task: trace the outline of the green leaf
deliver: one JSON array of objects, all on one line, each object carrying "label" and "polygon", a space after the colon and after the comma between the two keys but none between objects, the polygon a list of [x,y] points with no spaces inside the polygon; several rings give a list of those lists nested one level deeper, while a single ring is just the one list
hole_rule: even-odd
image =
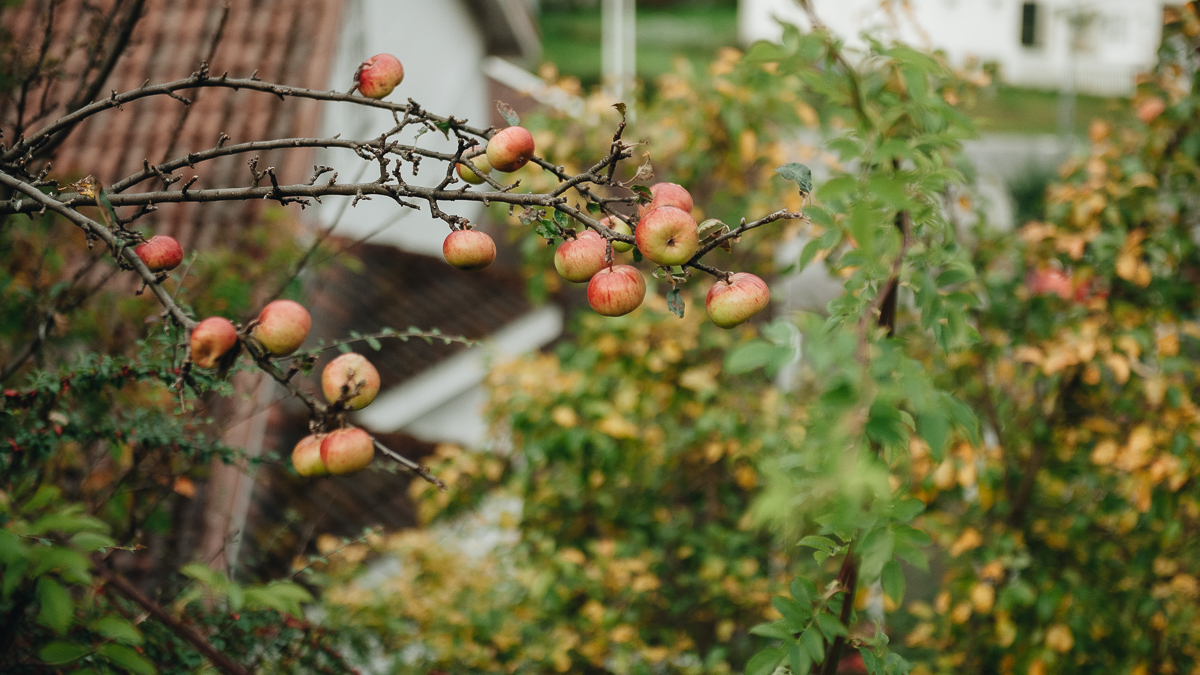
[{"label": "green leaf", "polygon": [[98,551],[115,546],[115,541],[109,537],[105,535],[93,532],[82,532],[70,538],[71,544],[76,548],[83,551],[88,552]]},{"label": "green leaf", "polygon": [[112,643],[103,645],[97,650],[99,654],[107,658],[114,664],[136,675],[154,675],[157,671],[154,665],[138,653],[134,648],[124,645]]},{"label": "green leaf", "polygon": [[944,458],[950,427],[947,417],[941,412],[917,413],[917,431],[929,446],[931,455],[935,461],[941,462]]},{"label": "green leaf", "polygon": [[900,564],[895,560],[891,560],[884,565],[881,576],[881,581],[883,590],[889,598],[899,605],[902,602],[905,589],[905,581]]},{"label": "green leaf", "polygon": [[896,209],[904,209],[908,204],[907,189],[905,183],[898,179],[881,176],[875,176],[868,183],[868,191],[889,206]]},{"label": "green leaf", "polygon": [[725,360],[724,368],[727,373],[735,375],[745,373],[765,366],[771,359],[777,347],[765,341],[759,340],[754,340],[739,346],[727,353]]},{"label": "green leaf", "polygon": [[91,652],[90,648],[80,645],[59,641],[55,641],[48,644],[38,651],[38,658],[48,665],[64,665],[80,659]]},{"label": "green leaf", "polygon": [[283,613],[299,616],[303,613],[302,604],[312,602],[313,598],[309,592],[301,586],[292,582],[282,581],[262,586],[258,586],[246,589],[245,594],[245,605],[247,609],[260,608],[272,609]]},{"label": "green leaf", "polygon": [[799,257],[797,264],[797,271],[803,271],[809,265],[816,255],[821,249],[821,242],[817,239],[811,239],[804,247]]},{"label": "green leaf", "polygon": [[799,644],[792,646],[789,652],[789,664],[791,671],[794,675],[807,675],[811,672],[812,659],[808,652]]},{"label": "green leaf", "polygon": [[794,632],[802,630],[813,616],[813,609],[811,603],[806,603],[784,596],[773,597],[771,603],[785,618],[790,624],[789,628]]},{"label": "green leaf", "polygon": [[811,169],[802,163],[797,163],[793,162],[784,165],[774,170],[784,178],[796,183],[801,193],[806,195],[812,193],[812,178]]},{"label": "green leaf", "polygon": [[949,267],[942,272],[937,278],[935,282],[937,286],[942,287],[948,286],[969,281],[975,277],[974,270],[969,265],[961,264]]},{"label": "green leaf", "polygon": [[799,642],[805,649],[813,662],[819,664],[823,662],[824,656],[824,641],[817,626],[814,625],[805,630],[801,635]]},{"label": "green leaf", "polygon": [[54,513],[41,517],[31,525],[28,534],[40,534],[52,532],[61,532],[65,534],[72,534],[87,531],[103,533],[108,532],[109,528],[104,522],[90,516],[67,513]]},{"label": "green leaf", "polygon": [[894,535],[891,530],[884,527],[879,527],[867,533],[861,540],[859,550],[861,557],[860,573],[863,580],[872,581],[879,575],[884,564],[893,557],[894,545]]},{"label": "green leaf", "polygon": [[679,318],[684,318],[685,304],[681,296],[680,291],[677,287],[673,287],[666,295],[668,309]]},{"label": "green leaf", "polygon": [[819,198],[824,202],[829,202],[834,201],[850,193],[856,189],[857,185],[857,178],[848,175],[834,178],[827,181],[822,185],[818,192]]},{"label": "green leaf", "polygon": [[130,622],[115,616],[104,616],[94,621],[90,626],[92,630],[108,638],[130,645],[140,645],[144,641],[141,634]]},{"label": "green leaf", "polygon": [[784,640],[792,640],[793,636],[786,626],[786,620],[759,624],[751,628],[749,632],[752,634],[773,639]]},{"label": "green leaf", "polygon": [[836,637],[842,636],[846,636],[848,633],[846,628],[837,617],[827,613],[822,613],[817,615],[816,619],[821,631],[827,639],[832,640]]},{"label": "green leaf", "polygon": [[510,126],[516,126],[520,125],[520,118],[514,109],[509,105],[501,101],[497,101],[496,104],[497,109],[500,114]]},{"label": "green leaf", "polygon": [[38,616],[38,622],[50,628],[59,634],[65,633],[73,620],[74,608],[73,602],[68,591],[58,582],[48,577],[40,577],[37,583],[37,592],[40,609]]},{"label": "green leaf", "polygon": [[19,535],[7,529],[0,529],[0,563],[7,564],[19,559],[23,559],[28,555],[25,547]]},{"label": "green leaf", "polygon": [[752,45],[747,51],[741,62],[745,63],[755,65],[780,61],[789,56],[789,52],[776,43],[764,40],[760,40]]},{"label": "green leaf", "polygon": [[640,203],[648,203],[652,198],[652,193],[648,186],[637,184],[629,187],[629,189],[638,194]]},{"label": "green leaf", "polygon": [[826,537],[821,536],[811,535],[803,538],[798,544],[798,546],[804,546],[814,548],[830,554],[834,553],[839,547],[834,541]]},{"label": "green leaf", "polygon": [[38,510],[59,499],[61,493],[57,488],[50,486],[43,485],[38,490],[34,496],[21,509],[22,513],[31,513]]},{"label": "green leaf", "polygon": [[896,521],[905,523],[910,522],[917,516],[925,511],[926,505],[921,500],[913,498],[907,498],[893,503],[892,508],[892,518]]},{"label": "green leaf", "polygon": [[792,580],[790,587],[790,591],[793,598],[811,607],[813,603],[814,599],[818,597],[818,592],[814,583],[805,578],[797,577]]},{"label": "green leaf", "polygon": [[786,651],[782,649],[776,648],[774,649],[768,649],[760,652],[750,659],[746,666],[744,671],[745,675],[771,675],[785,655]]}]

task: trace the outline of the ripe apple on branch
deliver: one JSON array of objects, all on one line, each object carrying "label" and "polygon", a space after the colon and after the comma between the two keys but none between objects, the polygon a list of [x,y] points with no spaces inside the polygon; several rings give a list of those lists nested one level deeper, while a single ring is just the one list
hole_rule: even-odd
[{"label": "ripe apple on branch", "polygon": [[[403,82],[404,68],[397,58],[382,53],[361,63],[349,93],[313,90],[247,78],[211,75],[206,64],[187,78],[171,82],[145,85],[89,103],[0,148],[0,182],[12,196],[0,202],[0,215],[53,211],[83,230],[89,242],[99,241],[124,268],[134,272],[163,306],[163,319],[185,336],[188,348],[175,388],[197,387],[191,368],[215,369],[221,377],[243,353],[308,407],[320,453],[313,451],[315,440],[299,445],[293,457],[298,472],[307,475],[356,471],[370,463],[376,449],[430,481],[441,485],[425,468],[387,449],[361,430],[348,426],[345,413],[368,405],[379,389],[378,373],[363,356],[347,354],[331,363],[321,378],[325,403],[293,381],[294,374],[312,365],[314,352],[299,352],[311,327],[311,316],[300,303],[274,299],[252,320],[240,326],[223,317],[194,318],[163,286],[164,274],[182,261],[183,251],[169,236],[147,239],[129,227],[155,208],[194,202],[265,200],[304,207],[334,195],[357,201],[374,197],[392,200],[399,209],[421,210],[426,205],[432,218],[443,221],[451,229],[442,246],[447,263],[461,270],[481,270],[496,258],[495,242],[466,219],[443,210],[443,204],[461,202],[495,203],[524,208],[522,223],[540,222],[536,231],[550,241],[563,238],[554,265],[567,280],[588,284],[589,305],[606,317],[632,313],[645,300],[646,278],[634,265],[614,264],[613,254],[637,247],[643,257],[661,267],[675,286],[668,296],[678,300],[678,285],[686,282],[694,269],[717,278],[706,305],[712,322],[725,328],[744,322],[768,304],[767,286],[756,276],[723,271],[703,261],[714,248],[728,249],[744,233],[779,220],[804,218],[784,209],[701,240],[688,189],[670,182],[646,186],[619,182],[618,170],[637,145],[624,142],[624,110],[605,155],[576,175],[536,155],[534,138],[506,105],[500,109],[510,125],[502,129],[473,127],[465,120],[431,113],[417,104],[383,101]],[[63,186],[41,160],[39,152],[87,119],[144,98],[168,96],[187,102],[181,93],[208,88],[228,88],[280,97],[378,108],[393,113],[395,124],[372,140],[333,138],[282,138],[225,145],[225,136],[213,147],[144,168],[106,187],[94,181]],[[271,167],[259,172],[256,157],[250,160],[251,183],[201,188],[170,189],[181,169],[202,171],[207,162],[224,157],[298,148],[344,149],[383,169],[379,181],[342,183],[330,167],[316,167],[305,183],[283,184]],[[557,179],[558,186],[546,193],[523,192],[504,174],[523,170],[531,165]],[[440,131],[457,144],[453,152],[434,150],[403,140],[404,135]],[[409,182],[401,168],[433,162],[444,167],[432,186]],[[104,223],[84,215],[79,209],[100,205]],[[135,190],[152,177],[162,180],[163,189]]]}]

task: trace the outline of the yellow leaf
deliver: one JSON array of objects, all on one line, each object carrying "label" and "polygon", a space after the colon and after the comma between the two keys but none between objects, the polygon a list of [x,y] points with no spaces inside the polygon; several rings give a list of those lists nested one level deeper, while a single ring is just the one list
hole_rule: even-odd
[{"label": "yellow leaf", "polygon": [[1130,368],[1128,360],[1123,356],[1114,353],[1109,355],[1104,359],[1106,364],[1112,372],[1117,383],[1123,385],[1128,381],[1130,374]]},{"label": "yellow leaf", "polygon": [[1091,460],[1094,464],[1102,466],[1108,465],[1113,463],[1117,457],[1119,445],[1112,439],[1106,439],[1096,444],[1091,454]]},{"label": "yellow leaf", "polygon": [[637,435],[638,429],[636,426],[623,418],[615,415],[610,415],[602,420],[596,427],[599,431],[615,438],[632,438]]},{"label": "yellow leaf", "polygon": [[990,583],[976,583],[972,588],[970,592],[970,598],[976,612],[983,614],[989,613],[994,605],[995,599],[995,589]]},{"label": "yellow leaf", "polygon": [[1153,432],[1149,425],[1143,424],[1135,428],[1131,433],[1128,441],[1117,461],[1117,467],[1126,471],[1133,471],[1146,465],[1149,461],[1148,452],[1153,446]]},{"label": "yellow leaf", "polygon": [[949,552],[952,557],[957,557],[967,551],[977,548],[983,544],[983,538],[979,531],[972,527],[968,527],[956,540],[950,547]]},{"label": "yellow leaf", "polygon": [[552,412],[551,417],[554,422],[560,426],[566,428],[571,428],[576,426],[578,422],[578,417],[574,410],[566,406],[556,406]]},{"label": "yellow leaf", "polygon": [[1018,347],[1014,351],[1014,356],[1017,361],[1039,365],[1044,361],[1045,357],[1042,351],[1036,347],[1028,345],[1023,345]]},{"label": "yellow leaf", "polygon": [[1074,638],[1069,628],[1062,624],[1053,624],[1047,631],[1045,640],[1048,647],[1060,653],[1065,653],[1071,650],[1074,644]]},{"label": "yellow leaf", "polygon": [[627,624],[621,624],[613,629],[610,633],[610,639],[616,643],[624,643],[636,638],[637,632],[634,627]]},{"label": "yellow leaf", "polygon": [[955,606],[951,613],[951,621],[956,624],[961,624],[966,622],[970,618],[972,611],[972,605],[968,602],[962,602]]}]

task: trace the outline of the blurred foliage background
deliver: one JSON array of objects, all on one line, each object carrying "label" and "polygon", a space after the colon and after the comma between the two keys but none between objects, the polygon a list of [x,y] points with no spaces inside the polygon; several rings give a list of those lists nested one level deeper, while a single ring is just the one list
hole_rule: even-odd
[{"label": "blurred foliage background", "polygon": [[[716,265],[777,276],[816,265],[846,288],[826,308],[727,331],[715,330],[700,314],[706,283],[688,283],[682,320],[667,312],[662,278],[643,309],[617,321],[582,315],[557,349],[496,368],[489,380],[497,448],[440,447],[433,468],[452,485],[442,494],[415,483],[425,529],[318,541],[320,556],[298,562],[294,581],[243,586],[193,567],[169,588],[174,611],[216,635],[221,648],[267,670],[532,673],[767,673],[807,670],[844,637],[851,648],[835,666],[860,672],[1185,673],[1200,667],[1196,531],[1200,521],[1196,283],[1199,279],[1196,67],[1188,53],[1165,50],[1134,98],[1089,124],[1087,151],[1051,175],[1032,175],[1020,186],[1020,227],[1008,233],[989,227],[973,198],[960,143],[976,131],[990,95],[1004,95],[988,78],[898,45],[875,45],[861,69],[849,70],[828,35],[790,32],[784,43],[672,61],[646,89],[628,136],[647,140],[657,179],[683,183],[695,194],[699,215],[726,220],[805,205],[812,221],[750,234]],[[205,440],[203,419],[172,417],[170,337],[143,325],[111,356],[41,373],[6,402],[1,421],[19,450],[5,456],[2,616],[28,618],[18,648],[52,665],[93,657],[93,671],[193,672],[200,661],[181,657],[155,622],[133,623],[127,602],[94,596],[86,555],[133,544],[134,525],[163,528],[159,501],[181,488],[176,478],[225,449]],[[545,157],[576,171],[606,148],[619,115],[565,67],[545,77],[587,97],[587,120],[548,114],[526,119]],[[62,280],[52,255],[42,267],[16,253],[5,260],[7,317],[28,316]],[[504,209],[496,210],[524,254],[531,292],[542,297],[562,285],[548,265],[552,247]],[[121,320],[119,301],[107,297],[79,316],[56,347],[69,355]],[[287,242],[263,241],[278,257],[233,256],[221,264],[281,276],[298,253]],[[49,250],[50,222],[8,223],[3,233],[9,250]],[[791,160],[823,167],[808,201],[773,170]],[[254,289],[234,284],[211,297],[213,311],[241,311]],[[893,278],[899,291],[893,335],[873,322]],[[1175,14],[1169,29],[1198,44],[1200,20],[1191,9]],[[81,457],[112,468],[105,483],[81,481]],[[547,2],[548,22],[595,10]],[[848,595],[837,583],[848,559],[862,574]],[[550,180],[531,167],[519,176],[533,188]],[[799,141],[799,129],[820,131],[820,146]],[[715,1],[696,15],[729,10]]]}]

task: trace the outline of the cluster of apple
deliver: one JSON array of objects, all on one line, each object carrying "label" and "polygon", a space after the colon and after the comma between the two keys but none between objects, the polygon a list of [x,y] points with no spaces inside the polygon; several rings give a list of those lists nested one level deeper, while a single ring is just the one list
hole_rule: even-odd
[{"label": "cluster of apple", "polygon": [[[525,166],[533,156],[535,148],[533,136],[527,129],[519,126],[511,126],[497,132],[488,142],[483,153],[466,159],[467,163],[459,163],[456,168],[459,177],[471,184],[480,184],[485,181],[484,176],[495,170],[507,173],[516,171]],[[496,246],[491,236],[476,230],[464,229],[451,232],[443,242],[443,255],[447,262],[458,269],[473,271],[485,268],[495,260]]]},{"label": "cluster of apple", "polygon": [[[631,265],[608,265],[605,239],[589,229],[573,238],[564,241],[555,252],[555,265],[560,275],[572,283],[588,282],[588,301],[594,310],[605,316],[620,316],[635,310],[644,300],[646,285],[642,274]],[[699,227],[691,213],[695,205],[690,193],[679,184],[659,183],[650,187],[651,201],[639,207],[637,226],[633,233],[637,248],[646,259],[663,266],[681,265],[691,260],[699,248]],[[729,328],[741,324],[762,310],[769,302],[769,289],[762,279],[750,273],[736,273],[713,284],[706,298],[706,309],[709,317],[718,327]],[[606,227],[623,234],[631,233],[629,225],[614,216],[600,221]],[[626,243],[613,241],[613,251],[626,251],[633,247]]]},{"label": "cluster of apple", "polygon": [[[621,316],[634,311],[644,300],[647,285],[641,273],[633,265],[613,265],[608,250],[608,241],[596,231],[586,229],[562,242],[555,254],[555,266],[560,275],[574,283],[588,283],[588,299],[592,309],[605,316]],[[600,223],[619,234],[632,235],[642,256],[659,265],[668,267],[687,264],[700,248],[699,226],[691,214],[694,204],[690,192],[675,183],[659,183],[650,187],[651,201],[639,207],[636,232],[622,219],[609,216]],[[517,171],[534,158],[535,146],[533,136],[526,128],[514,125],[494,133],[483,150],[466,157],[455,166],[458,176],[469,184],[482,184],[493,169],[505,173]],[[727,329],[741,324],[762,310],[769,303],[769,289],[762,279],[750,273],[733,273],[713,284],[706,297],[706,311],[716,325]],[[483,269],[495,261],[496,244],[488,234],[471,229],[452,230],[443,243],[443,256],[450,265],[469,272]],[[405,71],[396,57],[382,53],[363,62],[354,75],[356,89],[365,96],[376,99],[387,97],[402,80]],[[612,240],[612,249],[618,253],[632,249],[630,243]]]},{"label": "cluster of apple", "polygon": [[[367,432],[356,428],[341,428],[328,433],[308,436],[295,447],[292,458],[293,464],[299,474],[305,476],[354,473],[369,465],[374,455],[374,441]],[[333,359],[323,370],[321,379],[322,391],[333,412],[360,410],[371,403],[379,392],[380,378],[375,367],[361,354],[350,352]],[[311,316],[303,306],[291,300],[276,300],[266,305],[252,326],[250,336],[266,355],[283,357],[293,354],[305,340],[311,327]],[[202,368],[215,368],[236,355],[238,343],[242,338],[232,322],[222,317],[209,317],[198,323],[190,337],[191,358],[194,365]]]},{"label": "cluster of apple", "polygon": [[[374,440],[365,430],[346,426],[328,433],[307,435],[295,446],[292,456],[293,465],[300,476],[346,475],[362,470],[370,464],[374,456]],[[332,406],[349,411],[362,409],[374,400],[380,388],[380,377],[375,367],[361,354],[350,352],[333,359],[323,370],[321,381],[323,393]]]}]

